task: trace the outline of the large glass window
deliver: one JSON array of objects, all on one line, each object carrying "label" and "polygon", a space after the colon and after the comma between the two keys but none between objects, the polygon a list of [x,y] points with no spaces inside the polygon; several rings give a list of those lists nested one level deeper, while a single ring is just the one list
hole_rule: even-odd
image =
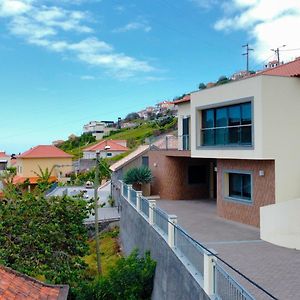
[{"label": "large glass window", "polygon": [[211,146],[226,145],[230,146],[234,145],[251,146],[252,144],[252,119],[251,102],[245,103],[223,107],[205,110],[202,111],[202,146]]},{"label": "large glass window", "polygon": [[229,192],[228,196],[234,198],[236,198],[244,200],[251,201],[251,176],[250,174],[230,173],[229,174]]}]

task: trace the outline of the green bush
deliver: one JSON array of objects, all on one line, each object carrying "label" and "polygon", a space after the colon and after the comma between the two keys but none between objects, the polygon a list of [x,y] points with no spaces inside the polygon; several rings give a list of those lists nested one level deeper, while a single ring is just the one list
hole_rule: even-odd
[{"label": "green bush", "polygon": [[76,299],[81,300],[87,299],[100,300],[146,300],[151,299],[154,275],[155,274],[156,262],[151,259],[149,252],[146,252],[144,257],[139,257],[136,249],[126,258],[121,258],[117,263],[109,272],[107,276],[103,276],[99,278],[91,284],[83,283],[80,290],[78,290]]},{"label": "green bush", "polygon": [[141,184],[150,183],[152,180],[152,175],[151,171],[148,167],[144,166],[140,167],[135,167],[130,169],[125,173],[124,178],[124,182],[127,184],[132,184],[136,183],[137,184]]}]

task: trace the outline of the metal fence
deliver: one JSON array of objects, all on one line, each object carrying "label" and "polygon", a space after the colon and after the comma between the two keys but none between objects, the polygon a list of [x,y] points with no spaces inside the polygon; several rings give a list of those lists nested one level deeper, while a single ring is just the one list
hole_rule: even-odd
[{"label": "metal fence", "polygon": [[141,211],[148,219],[149,217],[149,204],[148,200],[144,197],[142,197],[144,196],[140,197],[140,205]]},{"label": "metal fence", "polygon": [[135,190],[133,189],[131,189],[130,192],[130,201],[136,208],[137,202],[137,194]]},{"label": "metal fence", "polygon": [[166,235],[168,235],[168,215],[163,211],[157,207],[156,206],[153,210],[153,212],[154,224],[158,226],[161,231]]},{"label": "metal fence", "polygon": [[255,300],[248,292],[229,275],[217,262],[214,269],[214,278],[215,288],[214,286],[215,291],[216,299],[225,300]]},{"label": "metal fence", "polygon": [[189,237],[189,236],[180,226],[176,225],[175,227],[175,231],[174,242],[176,248],[180,253],[180,254],[184,256],[195,269],[198,275],[199,273],[203,278],[204,270],[204,250]]},{"label": "metal fence", "polygon": [[[151,208],[148,200],[144,197],[140,196],[140,212],[148,220],[150,224],[154,224],[157,230],[169,244],[168,235],[171,234],[168,228],[174,228],[174,251],[184,262],[188,267],[192,267],[190,270],[193,274],[202,277],[203,281],[205,281],[204,268],[204,260],[206,255],[210,255],[215,262],[212,274],[213,279],[214,299],[219,300],[255,300],[255,298],[227,272],[220,266],[220,262],[224,263],[231,270],[236,274],[240,275],[249,283],[255,286],[262,295],[267,296],[267,299],[277,299],[264,289],[235,269],[219,257],[216,257],[214,253],[211,252],[198,242],[195,240],[178,225],[176,224],[171,224],[175,227],[169,226],[169,215],[157,207]],[[130,194],[130,204],[137,208],[137,195],[135,191],[131,189]],[[123,182],[123,195],[128,202],[128,186]],[[151,221],[149,211],[151,209],[153,210],[153,218]]]}]

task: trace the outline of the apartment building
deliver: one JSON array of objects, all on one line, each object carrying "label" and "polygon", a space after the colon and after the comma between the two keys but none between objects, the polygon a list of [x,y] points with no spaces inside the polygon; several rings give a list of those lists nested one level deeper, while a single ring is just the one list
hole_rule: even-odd
[{"label": "apartment building", "polygon": [[100,140],[101,139],[106,135],[110,133],[111,131],[115,130],[113,121],[90,121],[89,123],[83,126],[83,133],[92,133],[92,135],[96,137],[96,140]]},{"label": "apartment building", "polygon": [[300,221],[296,214],[300,206],[300,141],[297,137],[300,126],[300,59],[259,73],[241,80],[191,93],[189,97],[175,101],[178,108],[178,150],[167,151],[160,153],[153,151],[149,156],[149,164],[152,168],[155,179],[153,190],[164,199],[182,200],[187,199],[210,199],[216,203],[218,216],[261,228],[261,238],[279,245],[300,249]]}]

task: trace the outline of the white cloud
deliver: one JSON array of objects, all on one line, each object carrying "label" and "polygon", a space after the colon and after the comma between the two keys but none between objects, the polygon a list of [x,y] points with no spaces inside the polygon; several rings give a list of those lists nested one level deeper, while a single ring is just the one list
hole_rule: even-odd
[{"label": "white cloud", "polygon": [[[225,16],[216,22],[214,26],[216,30],[230,31],[237,30],[243,30],[247,31],[255,49],[254,56],[258,62],[266,60],[272,54],[269,49],[286,44],[288,49],[300,48],[300,42],[297,38],[297,31],[300,26],[300,0],[294,0],[277,1],[269,0],[232,0],[230,5],[234,7],[233,13],[228,13],[224,12]],[[284,48],[281,55],[281,59],[286,61],[300,55],[300,51],[284,51]]]},{"label": "white cloud", "polygon": [[94,76],[88,75],[84,75],[79,78],[82,80],[95,80],[96,78]]},{"label": "white cloud", "polygon": [[[69,10],[56,6],[37,5],[38,1],[24,0],[0,0],[0,17],[4,17],[8,18],[8,29],[11,34],[21,37],[28,43],[45,48],[51,51],[68,54],[89,65],[103,68],[111,74],[120,78],[124,78],[131,77],[140,72],[150,72],[155,70],[147,61],[139,60],[135,58],[116,51],[113,46],[93,36],[82,38],[77,42],[69,40],[63,32],[76,32],[82,34],[92,33],[94,30],[83,23],[88,19],[87,13],[79,11]],[[141,23],[143,27],[137,24],[132,24],[127,30],[142,29],[146,31],[152,29],[145,26],[147,25]],[[12,6],[11,2],[15,3]]]},{"label": "white cloud", "polygon": [[112,31],[116,33],[126,32],[130,31],[141,30],[145,32],[148,32],[152,30],[151,26],[148,25],[148,24],[141,22],[131,22],[123,26]]},{"label": "white cloud", "polygon": [[31,9],[31,1],[27,1],[9,0],[0,0],[0,16],[6,17],[13,16],[25,13]]}]

